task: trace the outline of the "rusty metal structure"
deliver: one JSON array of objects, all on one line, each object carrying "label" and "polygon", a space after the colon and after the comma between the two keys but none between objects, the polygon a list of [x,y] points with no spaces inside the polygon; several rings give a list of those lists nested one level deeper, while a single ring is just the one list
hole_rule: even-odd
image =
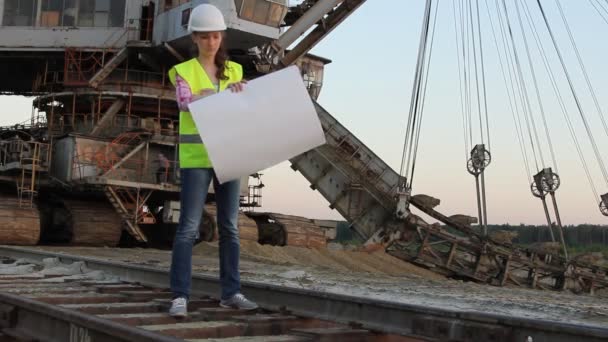
[{"label": "rusty metal structure", "polygon": [[[176,161],[177,110],[173,90],[167,81],[166,70],[192,53],[190,38],[185,29],[191,8],[204,1],[66,1],[62,7],[53,8],[53,1],[9,1],[4,1],[4,23],[0,30],[0,53],[2,73],[0,92],[36,96],[31,121],[0,130],[0,178],[3,182],[0,240],[4,243],[31,244],[42,242],[117,245],[122,238],[123,243],[165,241],[178,217],[179,168]],[[517,248],[498,241],[471,226],[475,220],[463,215],[447,216],[435,210],[440,201],[428,196],[411,194],[411,180],[392,169],[315,101],[316,109],[326,136],[327,144],[291,159],[292,168],[300,172],[351,225],[368,246],[379,245],[401,259],[420,264],[447,275],[484,283],[589,292],[608,287],[607,269],[570,260],[555,250]],[[293,64],[299,65],[313,100],[318,96],[322,84],[323,66],[330,61],[308,54],[309,50],[366,1],[362,0],[306,0],[290,7],[286,1],[248,0],[225,1],[209,0],[224,12],[229,29],[231,58],[243,65],[247,79]],[[319,240],[310,233],[316,223],[277,215],[248,212],[242,216],[257,223],[256,239],[280,245],[295,241],[314,248]],[[253,185],[242,189],[244,207],[260,206],[262,182],[257,174]],[[489,163],[482,145],[477,154],[471,154],[470,172],[477,177]],[[443,224],[429,224],[409,211],[412,205]],[[488,223],[480,210],[480,224]],[[428,4],[425,17],[431,17]],[[200,235],[213,238],[213,232]],[[29,10],[20,5],[31,4]]]},{"label": "rusty metal structure", "polygon": [[[3,199],[7,215],[3,217],[7,232],[0,238],[4,243],[26,244],[47,243],[71,243],[89,245],[117,245],[121,239],[136,243],[166,242],[179,218],[179,170],[176,154],[178,119],[174,90],[167,77],[167,69],[193,54],[191,41],[186,29],[190,10],[203,1],[32,1],[11,0],[2,2],[1,50],[3,80],[0,85],[1,93],[34,96],[32,118],[27,122],[0,129],[0,147]],[[249,52],[277,39],[289,9],[287,1],[214,1],[225,14],[229,27],[231,58],[243,64],[248,79],[269,71],[268,65],[259,62],[260,57]],[[330,60],[302,53],[294,62],[301,68],[304,81],[312,96],[318,97],[322,85],[324,65]],[[242,180],[242,204],[243,209],[261,206],[263,184],[259,174]],[[206,239],[214,239],[214,222],[209,213],[205,213],[200,235]],[[255,227],[255,222],[242,215],[241,220]],[[33,225],[31,218],[41,220]]]}]

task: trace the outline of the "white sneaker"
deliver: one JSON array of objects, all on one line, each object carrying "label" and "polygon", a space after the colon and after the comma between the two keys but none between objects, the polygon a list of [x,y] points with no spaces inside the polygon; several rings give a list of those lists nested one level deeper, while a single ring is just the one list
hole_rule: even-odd
[{"label": "white sneaker", "polygon": [[227,308],[232,308],[242,310],[253,310],[258,308],[257,304],[247,299],[244,295],[238,293],[229,299],[220,301],[220,307]]},{"label": "white sneaker", "polygon": [[170,307],[169,314],[170,316],[178,318],[182,318],[187,317],[187,299],[183,297],[179,297],[172,300],[171,309]]}]

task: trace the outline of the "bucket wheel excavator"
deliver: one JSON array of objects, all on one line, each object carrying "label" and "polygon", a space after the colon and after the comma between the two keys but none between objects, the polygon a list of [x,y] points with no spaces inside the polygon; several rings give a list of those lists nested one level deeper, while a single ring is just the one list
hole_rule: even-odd
[{"label": "bucket wheel excavator", "polygon": [[[174,92],[165,77],[167,68],[182,60],[191,43],[180,24],[165,32],[167,22],[185,23],[191,3],[160,7],[146,9],[147,17],[128,23],[135,26],[136,37],[120,37],[126,43],[115,49],[67,49],[61,53],[46,51],[47,65],[32,72],[34,92],[21,83],[19,89],[1,83],[2,90],[20,94],[39,95],[34,102],[37,113],[45,113],[43,121],[34,116],[31,121],[18,127],[8,127],[0,131],[0,180],[5,184],[0,203],[0,240],[12,244],[35,244],[41,239],[49,242],[115,246],[126,235],[135,242],[147,243],[153,235],[168,237],[178,218],[179,170],[176,164],[177,120]],[[473,225],[477,220],[465,215],[446,215],[438,210],[439,200],[431,196],[411,194],[411,178],[395,171],[315,101],[321,86],[314,74],[322,74],[322,66],[329,61],[307,54],[310,50],[363,4],[366,0],[305,0],[289,8],[284,1],[262,1],[271,14],[256,17],[256,11],[247,7],[256,1],[217,1],[219,7],[243,23],[232,29],[237,42],[259,42],[246,52],[239,46],[231,48],[231,56],[243,65],[248,78],[295,64],[301,67],[328,143],[291,159],[291,167],[302,175],[349,223],[353,231],[366,242],[366,248],[382,248],[399,258],[453,277],[501,286],[508,285],[591,292],[608,286],[605,268],[577,263],[552,250],[519,248],[492,238]],[[241,219],[242,237],[279,245],[292,244],[314,247],[326,241],[315,230],[314,221],[270,213],[242,213]],[[212,240],[216,237],[213,218],[214,207],[209,205],[201,226],[201,239]],[[269,22],[287,27],[278,37],[268,40],[269,29],[260,27],[258,36],[246,31]],[[479,176],[485,164],[472,157],[471,170]],[[412,211],[413,207],[439,222],[430,224]],[[431,0],[426,2],[424,27],[429,28]],[[19,55],[9,53],[4,60],[19,66]],[[599,208],[606,213],[605,197]],[[429,46],[425,36],[421,48]],[[152,73],[141,72],[141,68],[152,69]],[[480,226],[486,222],[480,214]],[[422,75],[417,71],[418,84]]]}]

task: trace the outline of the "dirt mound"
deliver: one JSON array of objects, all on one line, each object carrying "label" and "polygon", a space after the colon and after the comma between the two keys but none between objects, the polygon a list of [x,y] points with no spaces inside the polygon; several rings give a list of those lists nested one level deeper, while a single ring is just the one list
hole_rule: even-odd
[{"label": "dirt mound", "polygon": [[599,252],[590,252],[586,253],[582,253],[574,256],[573,259],[574,260],[580,263],[585,264],[599,266],[604,266],[606,263],[603,253]]},{"label": "dirt mound", "polygon": [[557,242],[538,242],[532,244],[527,248],[531,251],[532,251],[543,254],[544,253],[557,255],[561,251],[561,247],[559,243]]},{"label": "dirt mound", "polygon": [[[401,260],[387,254],[383,251],[376,251],[372,253],[341,250],[331,250],[324,248],[316,249],[288,246],[284,247],[261,245],[253,241],[241,240],[241,255],[243,259],[278,265],[287,265],[302,266],[333,270],[339,272],[358,272],[396,276],[409,276],[414,275],[429,279],[444,279],[440,275]],[[194,247],[193,254],[204,256],[212,256],[217,255],[218,248],[217,243],[202,243]]]},{"label": "dirt mound", "polygon": [[512,231],[500,230],[495,231],[490,233],[490,238],[494,241],[505,244],[509,244],[510,246],[513,242],[513,239],[517,237],[518,237],[518,232]]}]

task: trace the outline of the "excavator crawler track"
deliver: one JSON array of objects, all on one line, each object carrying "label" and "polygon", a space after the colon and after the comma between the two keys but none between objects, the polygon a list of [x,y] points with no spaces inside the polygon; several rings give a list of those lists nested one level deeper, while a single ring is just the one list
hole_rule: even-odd
[{"label": "excavator crawler track", "polygon": [[69,211],[69,224],[71,224],[72,235],[72,239],[71,243],[75,245],[100,246],[115,246],[119,243],[122,231],[122,220],[113,207],[108,203],[104,201],[91,201],[71,200],[64,200],[64,205]]},{"label": "excavator crawler track", "polygon": [[[217,219],[217,206],[214,204],[207,204],[204,211],[203,220],[207,220],[201,230],[201,239],[204,241],[213,241],[219,238]],[[259,237],[256,222],[247,216],[243,212],[239,211],[238,217],[239,239],[245,240],[258,241]]]},{"label": "excavator crawler track", "polygon": [[312,220],[304,217],[274,213],[257,213],[253,212],[248,214],[251,219],[256,221],[259,231],[259,239],[260,243],[280,246],[292,246],[312,248],[320,248],[326,246],[328,239],[324,229],[318,225]]},{"label": "excavator crawler track", "polygon": [[12,245],[34,245],[38,243],[40,236],[40,215],[37,207],[29,201],[20,201],[18,197],[2,193],[0,196],[0,243]]}]

